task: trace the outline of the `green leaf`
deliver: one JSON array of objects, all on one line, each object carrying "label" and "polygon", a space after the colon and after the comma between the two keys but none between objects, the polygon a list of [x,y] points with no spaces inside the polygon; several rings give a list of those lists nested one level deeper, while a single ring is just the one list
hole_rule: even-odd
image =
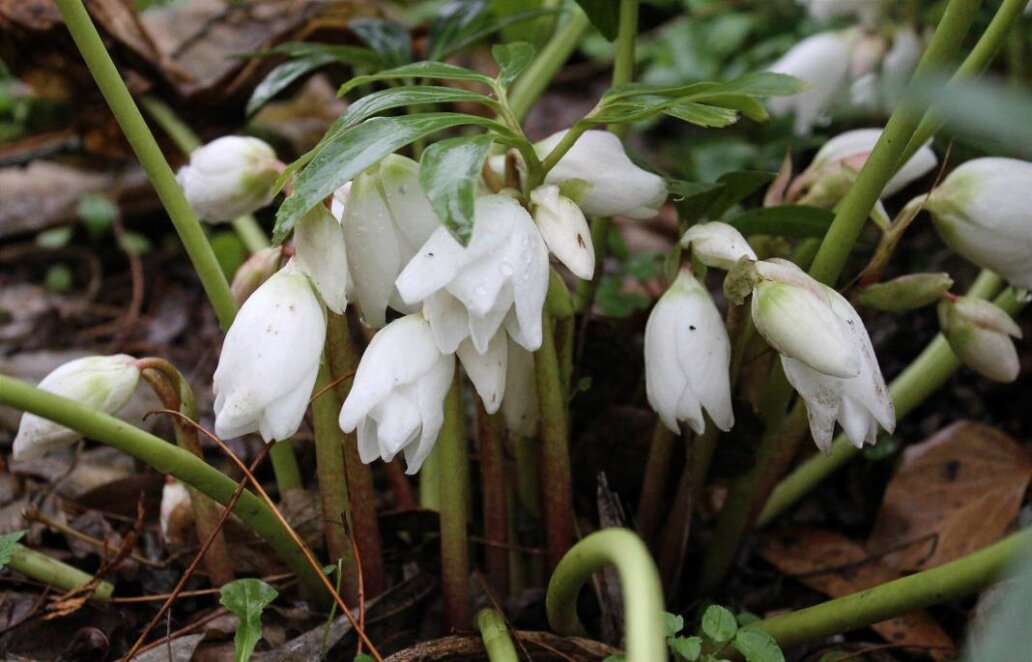
[{"label": "green leaf", "polygon": [[722,183],[704,183],[679,180],[667,180],[667,187],[671,198],[678,210],[680,218],[687,223],[693,223],[703,217],[711,204],[717,199],[726,186]]},{"label": "green leaf", "polygon": [[482,104],[496,110],[501,108],[497,101],[485,95],[469,90],[439,86],[407,86],[386,89],[367,95],[352,103],[330,130],[349,128],[384,111],[405,106],[416,106],[425,104],[471,102]]},{"label": "green leaf", "polygon": [[744,656],[747,662],[784,662],[785,658],[779,646],[772,636],[764,630],[757,628],[746,628],[739,631],[735,636],[733,643],[734,647]]},{"label": "green leaf", "polygon": [[710,128],[722,128],[737,122],[738,114],[735,110],[696,102],[680,102],[666,108],[662,111],[668,115],[699,126]]},{"label": "green leaf", "polygon": [[739,626],[742,627],[760,621],[760,617],[750,612],[741,612],[736,615],[736,620]]},{"label": "green leaf", "polygon": [[759,234],[772,235],[796,239],[823,238],[834,217],[834,213],[821,208],[799,205],[785,205],[774,207],[758,208],[747,211],[726,221],[745,235]]},{"label": "green leaf", "polygon": [[91,235],[95,236],[105,232],[119,216],[119,210],[116,204],[108,196],[98,193],[89,193],[80,198],[76,208],[76,213]]},{"label": "green leaf", "polygon": [[363,653],[359,653],[353,658],[353,662],[373,662],[374,658],[372,658],[369,654]]},{"label": "green leaf", "polygon": [[626,657],[622,654],[613,654],[606,657],[602,662],[626,662]]},{"label": "green leaf", "polygon": [[20,530],[9,533],[0,536],[0,568],[6,567],[10,561],[17,547],[18,541],[26,534],[27,530]]},{"label": "green leaf", "polygon": [[668,612],[664,612],[664,624],[667,637],[672,637],[678,634],[684,627],[684,620],[682,616],[674,614]]},{"label": "green leaf", "polygon": [[718,182],[724,184],[724,188],[716,200],[712,204],[708,212],[709,216],[715,219],[720,217],[730,208],[775,178],[775,173],[756,171],[736,171],[734,172],[726,173],[718,178]]},{"label": "green leaf", "polygon": [[395,67],[403,65],[412,61],[411,38],[404,26],[394,22],[377,18],[357,18],[350,21],[347,26],[360,37],[366,44],[380,55],[386,66]]},{"label": "green leaf", "polygon": [[492,49],[492,54],[501,69],[497,80],[504,87],[508,87],[533,62],[535,51],[534,47],[526,42],[514,42],[516,43],[495,45]]},{"label": "green leaf", "polygon": [[732,93],[722,94],[706,95],[705,102],[710,105],[722,107],[737,110],[750,119],[757,122],[764,122],[769,120],[769,114],[766,109],[755,97],[743,94]]},{"label": "green leaf", "polygon": [[474,217],[474,206],[476,187],[494,137],[490,134],[469,137],[459,137],[442,140],[431,145],[424,151],[420,161],[420,182],[439,218],[452,235],[463,245],[467,245],[472,234]]},{"label": "green leaf", "polygon": [[462,47],[458,44],[468,43],[465,38],[471,33],[479,32],[489,10],[486,0],[464,0],[445,3],[439,10],[438,16],[431,25],[428,34],[427,58],[431,60],[439,60],[449,52]]},{"label": "green leaf", "polygon": [[63,248],[68,245],[73,233],[73,226],[62,226],[38,233],[35,240],[36,245],[42,248],[53,249]]},{"label": "green leaf", "polygon": [[603,314],[608,317],[617,319],[626,318],[637,312],[645,310],[651,305],[651,300],[645,295],[635,292],[627,292],[623,291],[624,279],[623,274],[607,274],[599,280],[596,299]]},{"label": "green leaf", "polygon": [[276,590],[261,580],[250,578],[233,581],[222,586],[220,593],[220,603],[237,616],[239,623],[234,639],[235,649],[235,662],[248,662],[262,634],[261,616],[263,611],[279,594]]},{"label": "green leaf", "polygon": [[696,635],[691,637],[672,637],[668,639],[668,646],[675,655],[689,662],[694,662],[699,659],[702,651],[702,639]]},{"label": "green leaf", "polygon": [[350,46],[310,42],[285,42],[272,48],[251,52],[241,53],[236,56],[244,58],[286,56],[293,58],[306,57],[323,54],[333,56],[337,61],[358,64],[370,67],[378,67],[383,66],[383,61],[377,53],[367,48],[356,46]]},{"label": "green leaf", "polygon": [[490,87],[494,85],[494,79],[472,70],[458,66],[439,62],[423,61],[393,68],[373,74],[353,78],[339,88],[338,96],[343,96],[358,86],[377,81],[422,78],[465,81],[481,83]]},{"label": "green leaf", "polygon": [[294,193],[284,201],[277,213],[273,240],[280,243],[291,230],[298,219],[340,187],[386,156],[417,140],[435,132],[462,125],[474,124],[504,133],[505,128],[493,121],[477,116],[454,113],[431,113],[396,117],[374,117],[350,129],[340,131],[326,138],[318,148],[302,158],[307,164],[297,175],[294,185]]},{"label": "green leaf", "polygon": [[619,0],[576,0],[588,16],[592,23],[607,40],[612,41],[616,39],[619,26]]},{"label": "green leaf", "polygon": [[783,96],[789,96],[803,91],[807,86],[804,81],[789,75],[771,72],[756,72],[744,75],[722,85],[722,92],[743,94],[762,97]]},{"label": "green leaf", "polygon": [[255,88],[246,106],[246,115],[250,116],[270,100],[298,79],[315,70],[336,62],[347,62],[333,53],[324,51],[319,51],[293,59],[287,61],[272,69],[260,83]]},{"label": "green leaf", "polygon": [[707,608],[702,617],[701,626],[703,633],[711,640],[717,643],[729,642],[735,635],[738,626],[733,614],[727,609],[718,605],[712,605]]}]

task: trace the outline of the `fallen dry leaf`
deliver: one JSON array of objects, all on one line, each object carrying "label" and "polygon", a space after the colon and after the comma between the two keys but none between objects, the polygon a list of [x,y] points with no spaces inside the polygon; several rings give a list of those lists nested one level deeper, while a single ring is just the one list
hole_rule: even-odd
[{"label": "fallen dry leaf", "polygon": [[[900,573],[870,554],[864,546],[837,533],[822,529],[779,529],[766,537],[761,553],[764,559],[786,574],[815,590],[835,598],[870,588],[900,578]],[[871,625],[872,629],[888,641],[903,647],[909,646],[926,651],[935,659],[945,659],[954,646],[953,641],[925,611],[919,611]]]},{"label": "fallen dry leaf", "polygon": [[1013,439],[995,428],[978,423],[962,421],[945,428],[929,439],[907,449],[886,490],[867,548],[884,554],[884,562],[903,570],[919,570],[934,567],[966,555],[994,542],[1005,534],[1017,515],[1032,472],[1032,462],[1026,449]]}]

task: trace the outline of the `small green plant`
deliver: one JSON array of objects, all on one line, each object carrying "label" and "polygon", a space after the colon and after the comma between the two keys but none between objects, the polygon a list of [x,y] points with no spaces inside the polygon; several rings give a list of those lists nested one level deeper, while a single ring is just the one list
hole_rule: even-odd
[{"label": "small green plant", "polygon": [[240,620],[234,639],[235,651],[234,662],[248,662],[256,646],[262,635],[261,615],[265,608],[279,595],[273,587],[258,579],[248,578],[230,582],[222,587],[220,603],[236,615]]},{"label": "small green plant", "polygon": [[[736,616],[729,610],[718,605],[711,605],[703,614],[698,635],[684,636],[680,634],[684,628],[683,616],[665,613],[666,642],[674,660],[692,662],[726,662],[722,654],[731,646],[748,662],[784,662],[784,655],[774,638],[762,629],[745,627],[759,619],[755,615],[745,612]],[[626,658],[622,655],[610,655],[605,662],[623,662]]]}]

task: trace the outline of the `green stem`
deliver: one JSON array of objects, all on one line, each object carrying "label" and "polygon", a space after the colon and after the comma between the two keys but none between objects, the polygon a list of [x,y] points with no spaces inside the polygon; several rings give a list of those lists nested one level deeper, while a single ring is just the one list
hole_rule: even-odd
[{"label": "green stem", "polygon": [[996,543],[955,561],[811,607],[757,622],[746,627],[763,629],[772,635],[783,648],[820,640],[825,637],[868,626],[888,619],[917,611],[930,606],[976,594],[1000,579],[1020,554],[1032,544],[1032,531],[1026,531],[1009,536]]},{"label": "green stem", "polygon": [[471,626],[469,577],[470,565],[467,528],[470,472],[466,438],[464,431],[459,374],[457,374],[444,403],[445,419],[436,444],[440,450],[440,469],[447,472],[447,480],[440,481],[440,519],[442,583],[445,619],[449,628],[456,630],[469,630]]},{"label": "green stem", "polygon": [[419,472],[419,504],[421,508],[439,512],[441,507],[440,500],[440,454],[439,447],[435,445],[434,449],[430,453],[425,460]]},{"label": "green stem", "polygon": [[476,615],[476,627],[480,632],[489,662],[519,662],[519,658],[504,617],[501,613],[493,609],[483,609]]},{"label": "green stem", "polygon": [[484,551],[488,577],[493,588],[499,596],[507,595],[509,588],[509,520],[507,472],[505,458],[503,421],[500,414],[488,414],[477,397],[477,439],[479,446],[480,479],[482,487],[482,505],[484,516],[484,536],[488,542]]},{"label": "green stem", "polygon": [[509,106],[515,118],[520,121],[524,120],[527,114],[575,49],[590,22],[585,12],[578,6],[573,6],[565,23],[557,30],[532,64],[514,85],[509,97]]},{"label": "green stem", "polygon": [[549,623],[557,633],[567,636],[586,636],[586,631],[577,614],[577,597],[581,588],[594,572],[608,565],[615,566],[619,574],[624,601],[626,652],[628,662],[650,662],[667,659],[664,623],[664,601],[658,573],[646,546],[634,533],[627,529],[611,528],[596,532],[584,538],[574,546],[555,569],[548,586],[546,597],[546,607]]},{"label": "green stem", "polygon": [[289,439],[273,442],[270,448],[269,455],[279,493],[281,499],[289,491],[303,489],[303,481],[298,463]]},{"label": "green stem", "polygon": [[603,273],[604,263],[608,253],[608,236],[612,221],[610,217],[592,217],[590,221],[591,239],[595,257],[595,271],[591,279],[578,281],[574,298],[575,311],[590,317],[591,307],[595,298],[599,282]]},{"label": "green stem", "polygon": [[680,436],[671,431],[657,418],[653,430],[651,443],[642,483],[642,487],[638,502],[636,519],[638,532],[645,541],[651,541],[655,534],[661,512],[665,510],[661,505],[666,495],[666,489],[669,478],[675,442]]},{"label": "green stem", "polygon": [[[7,567],[28,577],[67,592],[73,591],[94,581],[94,576],[16,542]],[[114,590],[113,585],[105,581],[99,581],[89,597],[103,602],[109,600]]]},{"label": "green stem", "polygon": [[72,36],[99,88],[141,164],[146,172],[175,227],[223,329],[228,329],[236,313],[236,306],[226,279],[197,218],[176,181],[174,175],[105,48],[102,40],[80,0],[56,0],[57,6]]},{"label": "green stem", "polygon": [[[41,416],[77,431],[86,437],[97,440],[128,454],[152,467],[160,473],[171,475],[202,492],[224,506],[229,502],[237,487],[235,482],[195,456],[121,420],[83,406],[76,402],[33,387],[21,381],[0,374],[0,404]],[[319,577],[266,504],[250,491],[244,491],[233,511],[248,527],[264,539],[285,561],[311,595],[325,595],[325,588]]]},{"label": "green stem", "polygon": [[[938,389],[961,365],[940,333],[911,364],[888,387],[899,420],[906,416]],[[835,440],[828,454],[815,455],[802,463],[775,487],[757,519],[758,527],[767,525],[813,489],[828,476],[862,453],[840,434]],[[982,298],[990,297],[1000,283],[999,278],[990,272],[984,270],[967,295]],[[1027,304],[1017,298],[1013,290],[1006,290],[994,301],[1012,316]]]},{"label": "green stem", "polygon": [[[635,52],[636,39],[638,31],[638,21],[639,5],[638,0],[620,0],[618,31],[616,43],[614,67],[612,75],[612,88],[631,82],[633,78],[636,59]],[[627,124],[613,124],[606,128],[619,137],[624,137],[628,128]]]},{"label": "green stem", "polygon": [[548,312],[544,316],[541,348],[534,354],[540,421],[541,452],[539,468],[543,492],[543,506],[548,568],[554,568],[566,553],[572,543],[574,533],[573,518],[572,482],[567,423],[566,394],[563,390],[554,337],[554,318]]}]

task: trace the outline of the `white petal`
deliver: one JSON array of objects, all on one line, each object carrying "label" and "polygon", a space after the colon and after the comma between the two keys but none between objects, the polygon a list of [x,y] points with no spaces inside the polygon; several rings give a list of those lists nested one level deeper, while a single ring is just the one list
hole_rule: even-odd
[{"label": "white petal", "polygon": [[444,421],[443,405],[454,376],[454,358],[450,356],[441,356],[426,378],[419,383],[418,398],[422,427],[418,444],[410,444],[405,448],[406,473],[412,475],[417,473],[423,462],[433,449]]},{"label": "white petal", "polygon": [[471,341],[467,339],[458,348],[457,355],[470,379],[481,398],[488,414],[495,414],[499,409],[504,398],[508,342],[504,333],[500,332],[491,340],[487,352],[483,354],[476,351]]},{"label": "white petal", "polygon": [[423,314],[429,323],[436,342],[442,353],[449,354],[455,352],[463,340],[470,336],[470,320],[465,306],[457,299],[445,290],[440,290],[424,300],[423,305]]},{"label": "white petal", "polygon": [[423,300],[452,281],[466,261],[462,246],[455,240],[445,228],[441,227],[436,230],[408,263],[397,278],[395,284],[403,300],[413,305]]},{"label": "white petal", "polygon": [[389,210],[380,193],[375,174],[366,173],[354,180],[342,225],[344,230],[347,257],[352,276],[355,294],[364,322],[375,329],[385,325],[385,312],[394,289],[394,282],[404,265],[404,258]]},{"label": "white petal", "polygon": [[729,270],[743,257],[756,260],[757,256],[747,241],[737,229],[727,224],[719,222],[708,222],[694,225],[688,229],[681,239],[681,245],[686,248],[706,266]]},{"label": "white petal", "polygon": [[825,32],[808,37],[797,44],[768,69],[773,72],[787,74],[802,80],[809,85],[804,91],[789,97],[780,97],[769,100],[768,105],[773,115],[784,115],[795,111],[795,133],[808,134],[819,118],[827,112],[841,94],[846,84],[851,62],[851,50],[850,43],[854,37],[850,34],[835,32]]},{"label": "white petal", "polygon": [[584,280],[589,280],[594,276],[595,258],[589,226],[583,212],[573,201],[559,195],[559,187],[555,185],[547,185],[536,188],[531,194],[531,198],[537,207],[534,214],[534,220],[549,250],[576,276]]},{"label": "white petal", "polygon": [[324,207],[319,204],[299,220],[294,229],[295,258],[301,271],[307,275],[329,309],[338,314],[342,314],[347,307],[348,267],[344,233],[342,227]]},{"label": "white petal", "polygon": [[646,323],[644,342],[646,393],[649,404],[657,413],[664,424],[673,432],[679,433],[678,414],[678,403],[688,383],[687,377],[681,369],[679,363],[671,359],[677,355],[677,328],[679,307],[676,302],[682,295],[672,289],[662,296],[653,309]]}]

